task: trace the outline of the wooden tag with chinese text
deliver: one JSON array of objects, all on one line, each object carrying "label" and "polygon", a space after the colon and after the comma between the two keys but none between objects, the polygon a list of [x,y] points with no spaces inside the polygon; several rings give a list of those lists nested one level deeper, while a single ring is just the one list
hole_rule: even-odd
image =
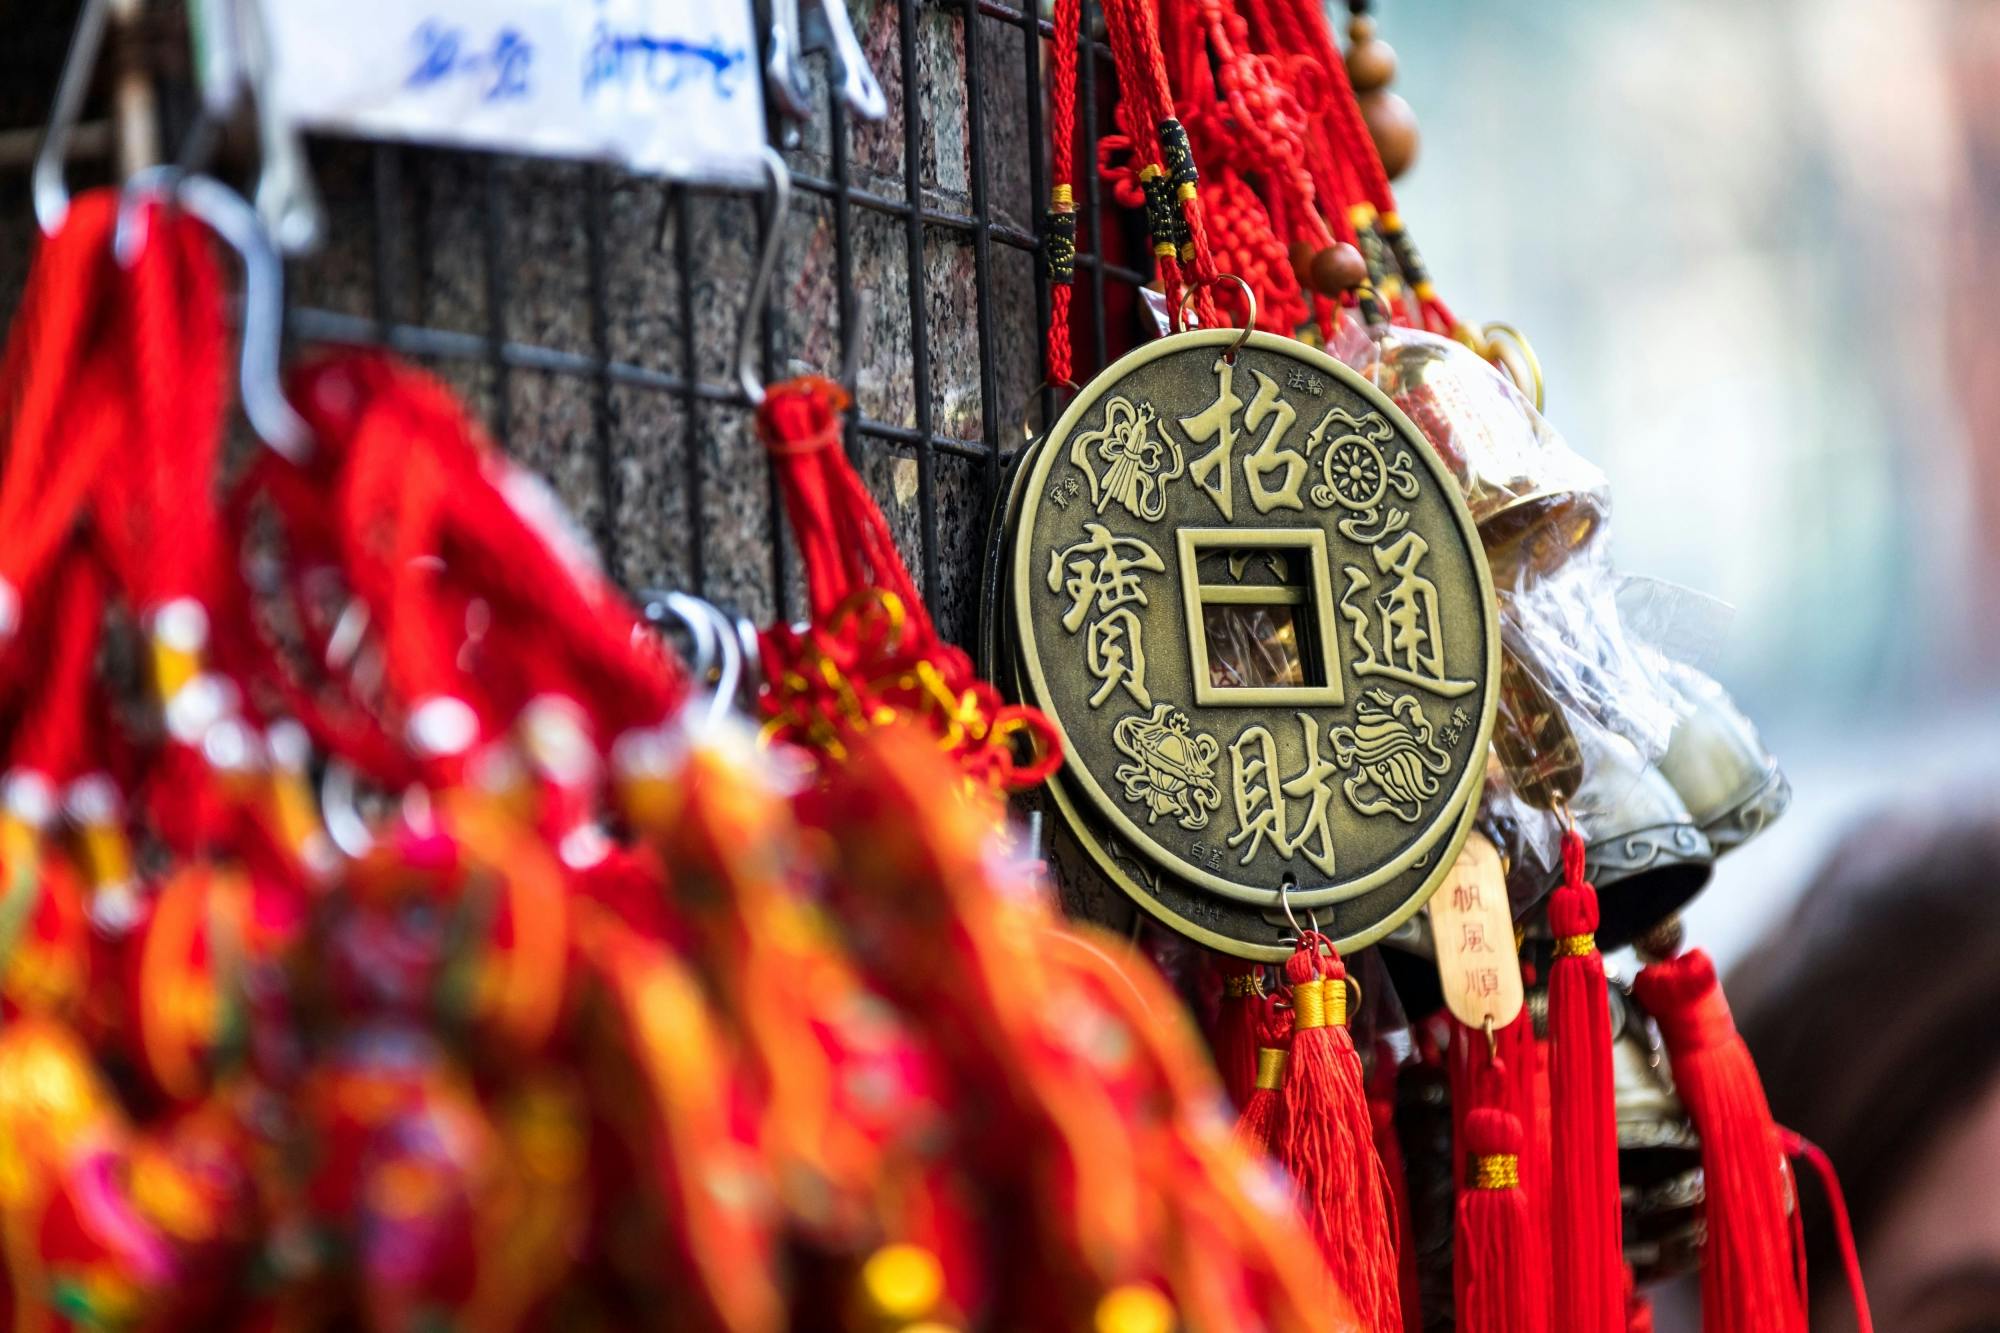
[{"label": "wooden tag with chinese text", "polygon": [[1520,1014],[1525,998],[1502,862],[1491,841],[1475,831],[1466,840],[1449,875],[1428,902],[1442,988],[1447,1007],[1459,1021],[1477,1030],[1489,1020],[1495,1028],[1506,1027]]}]

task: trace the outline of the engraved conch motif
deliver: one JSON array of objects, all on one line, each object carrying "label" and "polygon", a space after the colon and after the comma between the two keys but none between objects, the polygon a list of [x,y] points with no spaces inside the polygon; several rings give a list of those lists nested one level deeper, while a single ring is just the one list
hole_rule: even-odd
[{"label": "engraved conch motif", "polygon": [[1436,796],[1440,789],[1439,776],[1450,770],[1450,756],[1432,743],[1433,729],[1414,695],[1395,696],[1380,688],[1368,690],[1357,703],[1355,725],[1333,727],[1328,734],[1338,768],[1355,770],[1342,785],[1350,804],[1364,817],[1388,812],[1406,824],[1418,821],[1423,803]]},{"label": "engraved conch motif", "polygon": [[1149,824],[1168,814],[1184,829],[1199,830],[1207,825],[1210,813],[1222,804],[1214,767],[1221,748],[1211,735],[1193,732],[1186,714],[1167,702],[1156,704],[1150,717],[1127,715],[1113,727],[1113,743],[1131,762],[1117,766],[1114,775],[1123,786],[1126,800],[1146,806]]},{"label": "engraved conch motif", "polygon": [[[1181,446],[1162,432],[1156,439],[1153,430],[1156,414],[1151,404],[1135,406],[1129,399],[1114,396],[1107,404],[1104,426],[1100,430],[1079,432],[1071,444],[1070,459],[1088,478],[1094,511],[1100,514],[1114,501],[1138,518],[1150,522],[1160,520],[1166,509],[1165,483],[1182,476],[1186,466]],[[1091,461],[1093,455],[1106,465],[1101,477]]]}]

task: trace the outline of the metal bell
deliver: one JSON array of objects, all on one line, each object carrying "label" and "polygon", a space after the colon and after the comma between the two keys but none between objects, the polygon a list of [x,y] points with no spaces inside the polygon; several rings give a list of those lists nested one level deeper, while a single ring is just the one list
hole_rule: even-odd
[{"label": "metal bell", "polygon": [[1622,946],[1685,904],[1705,886],[1713,871],[1714,850],[1670,781],[1644,758],[1635,745],[1616,733],[1590,727],[1575,733],[1584,758],[1584,778],[1574,803],[1577,822],[1586,843],[1586,872],[1600,894],[1599,944],[1607,950]]},{"label": "metal bell", "polygon": [[1660,671],[1686,707],[1658,767],[1677,792],[1718,856],[1740,846],[1781,816],[1791,803],[1791,789],[1778,764],[1761,743],[1755,728],[1716,681],[1695,668],[1674,662],[1663,662]]},{"label": "metal bell", "polygon": [[1603,474],[1568,448],[1510,378],[1461,341],[1415,331],[1398,329],[1383,341],[1373,372],[1379,385],[1420,428],[1459,483],[1499,583],[1508,584],[1519,570],[1552,568],[1595,535],[1609,508]]},{"label": "metal bell", "polygon": [[1676,1092],[1666,1057],[1646,1018],[1622,986],[1613,981],[1609,995],[1613,1034],[1612,1062],[1626,1259],[1640,1283],[1693,1272],[1699,1265],[1704,1194],[1697,1135]]}]

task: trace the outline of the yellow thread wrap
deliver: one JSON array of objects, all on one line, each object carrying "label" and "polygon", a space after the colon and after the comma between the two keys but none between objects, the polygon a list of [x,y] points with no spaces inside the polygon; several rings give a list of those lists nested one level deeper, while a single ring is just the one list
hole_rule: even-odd
[{"label": "yellow thread wrap", "polygon": [[1298,983],[1293,989],[1294,1030],[1299,1031],[1330,1026],[1344,1026],[1347,1022],[1347,993],[1344,981],[1331,985],[1324,978]]},{"label": "yellow thread wrap", "polygon": [[1258,1090],[1277,1091],[1282,1085],[1289,1052],[1281,1048],[1259,1048],[1256,1075],[1254,1086]]},{"label": "yellow thread wrap", "polygon": [[1586,933],[1559,937],[1556,942],[1555,956],[1559,958],[1587,957],[1596,951],[1594,935]]},{"label": "yellow thread wrap", "polygon": [[1472,1188],[1486,1190],[1497,1190],[1518,1188],[1520,1183],[1519,1170],[1519,1157],[1515,1154],[1475,1155],[1472,1161]]},{"label": "yellow thread wrap", "polygon": [[155,684],[160,700],[170,700],[201,672],[201,655],[174,646],[155,636],[150,645]]},{"label": "yellow thread wrap", "polygon": [[1068,184],[1058,184],[1052,187],[1051,198],[1052,207],[1059,211],[1073,211],[1074,203],[1072,186]]},{"label": "yellow thread wrap", "polygon": [[82,825],[78,832],[79,849],[90,882],[99,886],[129,883],[134,877],[130,847],[122,828],[114,824],[99,822],[90,822]]}]

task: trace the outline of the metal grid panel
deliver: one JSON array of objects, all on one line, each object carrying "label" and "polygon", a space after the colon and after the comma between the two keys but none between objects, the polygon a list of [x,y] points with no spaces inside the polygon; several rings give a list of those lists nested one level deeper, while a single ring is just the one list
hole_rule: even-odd
[{"label": "metal grid panel", "polygon": [[[482,374],[488,427],[516,454],[547,447],[523,436],[513,381],[522,372],[588,382],[589,496],[577,494],[578,469],[568,468],[557,484],[584,510],[610,571],[624,582],[644,581],[631,557],[624,460],[636,446],[618,406],[630,394],[659,396],[674,406],[678,428],[653,460],[681,490],[672,505],[686,527],[676,567],[687,590],[711,596],[718,560],[743,560],[741,533],[711,542],[718,490],[739,492],[756,484],[742,474],[717,475],[706,439],[718,429],[743,430],[750,406],[739,385],[704,353],[700,300],[712,255],[696,245],[697,209],[728,197],[725,191],[639,180],[596,165],[580,169],[581,190],[558,201],[580,220],[586,336],[582,346],[528,336],[518,323],[517,284],[564,258],[510,244],[509,221],[525,203],[504,158],[377,143],[365,150],[366,282],[347,282],[348,293],[367,292],[365,314],[350,300],[298,299],[287,326],[297,340],[382,344],[429,362],[449,379]],[[1005,199],[1017,219],[1038,219],[1047,197],[1041,55],[1051,24],[997,0],[877,0],[893,7],[900,67],[901,191],[856,178],[854,120],[829,88],[823,97],[824,152],[791,150],[795,213],[831,214],[831,309],[798,310],[778,283],[763,322],[760,359],[767,380],[782,362],[778,337],[788,318],[830,322],[837,333],[832,356],[811,367],[827,374],[854,360],[863,337],[856,234],[864,225],[900,227],[907,344],[895,350],[907,371],[914,420],[902,423],[857,410],[849,426],[849,452],[865,473],[871,451],[914,459],[915,550],[904,550],[946,635],[965,640],[971,615],[939,607],[941,579],[973,573],[947,570],[939,507],[940,485],[940,460],[969,460],[975,492],[957,509],[983,518],[1030,403],[1025,389],[1010,402],[1000,361],[1003,332],[1020,341],[1032,316],[1034,367],[1008,367],[1029,386],[1039,382],[1050,299],[1037,234],[997,206],[987,110],[996,90],[1026,110],[1025,199]],[[614,190],[657,192],[659,258],[672,272],[673,355],[646,364],[614,347],[614,309],[634,297],[608,237],[607,195]],[[1105,233],[1095,163],[1100,79],[1111,70],[1108,46],[1089,40],[1079,69],[1081,194],[1086,220],[1074,301],[1079,363],[1102,365],[1107,356],[1106,297],[1113,284],[1138,285],[1143,275],[1103,260]],[[950,430],[934,408],[931,265],[940,246],[969,246],[979,406],[976,433]],[[438,223],[427,183],[448,160],[463,194],[476,197],[480,321],[425,318],[405,297],[432,288],[440,260],[463,265],[465,256],[443,255],[423,232]],[[925,23],[949,22],[962,56],[966,174],[963,209],[925,197],[926,114],[955,108],[953,91],[926,87],[919,44]],[[762,501],[768,607],[748,607],[788,619],[799,610],[775,475],[765,463]],[[995,265],[1011,253],[1032,268],[1033,309],[1001,309]],[[1001,41],[1020,47],[1019,89],[990,87]],[[294,276],[314,287],[317,257],[298,265]],[[1053,405],[1046,389],[1036,411],[1044,421]],[[741,303],[741,286],[713,298]],[[1095,31],[1095,9],[1086,7],[1086,32]]]}]

